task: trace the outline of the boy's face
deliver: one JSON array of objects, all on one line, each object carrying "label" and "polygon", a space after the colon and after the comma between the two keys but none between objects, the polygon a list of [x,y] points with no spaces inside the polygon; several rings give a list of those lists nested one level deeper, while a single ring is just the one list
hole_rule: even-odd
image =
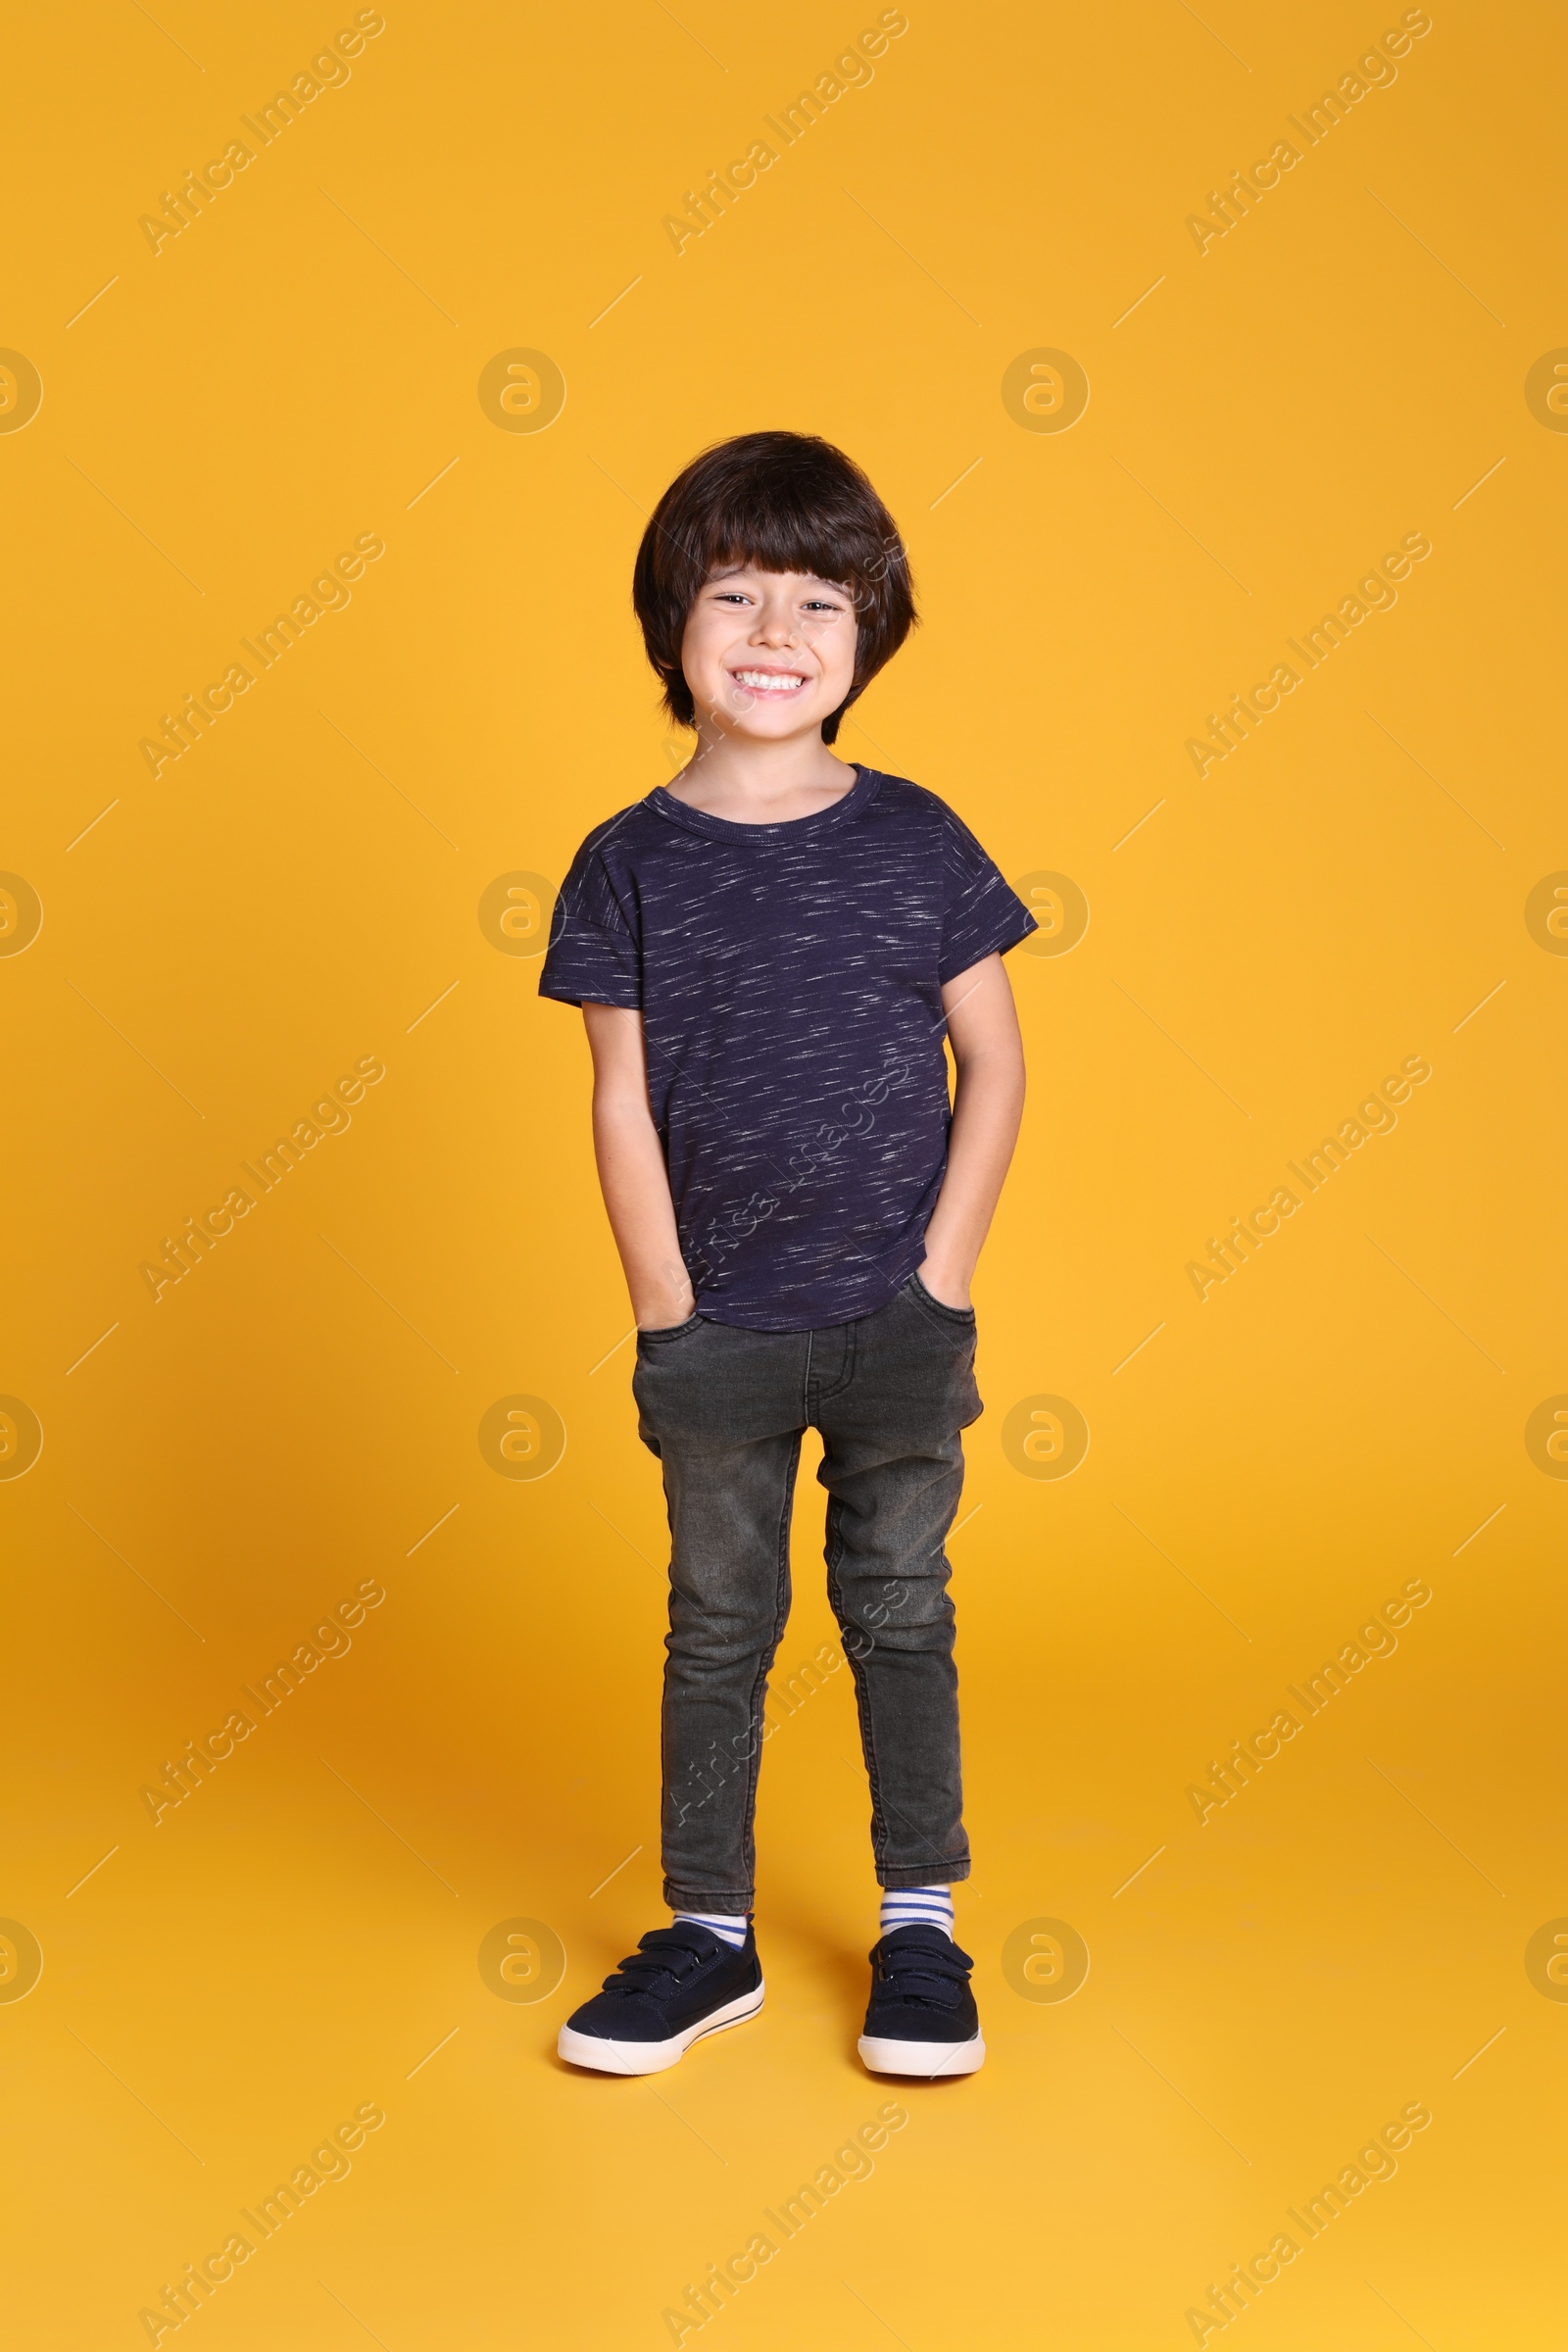
[{"label": "boy's face", "polygon": [[764,572],[743,564],[715,572],[703,587],[687,618],[681,648],[682,669],[699,712],[726,734],[757,741],[784,739],[813,732],[844,701],[853,686],[858,635],[856,609],[849,590],[808,574]]}]

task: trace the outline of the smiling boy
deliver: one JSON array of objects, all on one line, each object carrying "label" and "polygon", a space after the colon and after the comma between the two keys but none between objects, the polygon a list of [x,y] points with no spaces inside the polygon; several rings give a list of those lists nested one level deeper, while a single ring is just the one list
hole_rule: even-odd
[{"label": "smiling boy", "polygon": [[601,1187],[636,1315],[639,1434],[662,1462],[673,1547],[662,1718],[664,1895],[673,1913],[561,2029],[561,2055],[595,2070],[639,2075],[673,2065],[697,2037],[755,2014],[763,1998],[754,1929],[754,1820],[767,1678],[789,1610],[789,1521],[803,1431],[821,1433],[828,1590],[856,1685],[882,1910],[861,2056],[873,2071],[929,2076],[973,2072],[985,2058],[966,1956],[954,1942],[951,1886],[971,1871],[962,1822],[954,1619],[944,1545],[962,1487],[961,1430],[979,1415],[969,1285],[1016,1139],[1025,1088],[1021,1043],[1002,956],[1036,925],[956,814],[929,791],[833,755],[843,715],[902,643],[915,617],[906,555],[892,517],[858,467],[819,438],[761,431],[697,458],[663,495],[637,557],[633,600],[669,713],[697,736],[681,774],[589,834],[563,887],[540,992],[582,1008],[594,1066],[593,1130]]}]

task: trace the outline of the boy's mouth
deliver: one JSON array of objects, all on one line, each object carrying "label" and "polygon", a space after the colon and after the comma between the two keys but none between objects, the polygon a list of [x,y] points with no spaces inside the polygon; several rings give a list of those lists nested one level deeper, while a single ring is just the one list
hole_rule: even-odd
[{"label": "boy's mouth", "polygon": [[754,692],[776,695],[793,693],[802,689],[808,681],[804,673],[789,671],[755,668],[745,668],[730,672],[737,684]]}]

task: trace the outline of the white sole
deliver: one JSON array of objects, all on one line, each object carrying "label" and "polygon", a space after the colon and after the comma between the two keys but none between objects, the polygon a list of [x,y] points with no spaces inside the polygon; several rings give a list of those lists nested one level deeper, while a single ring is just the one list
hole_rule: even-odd
[{"label": "white sole", "polygon": [[703,2019],[678,2035],[657,2042],[615,2040],[575,2032],[568,2026],[561,2027],[557,2051],[562,2058],[579,2067],[623,2076],[639,2076],[664,2071],[674,2066],[694,2043],[709,2034],[742,2023],[758,2013],[762,2005],[765,1987],[761,1984]]},{"label": "white sole", "polygon": [[970,2075],[981,2068],[987,2055],[982,2037],[978,2036],[956,2044],[902,2040],[861,2035],[858,2042],[858,2055],[870,2072],[932,2079]]}]

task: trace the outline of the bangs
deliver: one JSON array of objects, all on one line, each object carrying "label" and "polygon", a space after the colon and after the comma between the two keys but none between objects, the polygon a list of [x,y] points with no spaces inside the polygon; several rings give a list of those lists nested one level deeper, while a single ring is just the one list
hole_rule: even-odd
[{"label": "bangs", "polygon": [[719,571],[749,567],[770,573],[809,575],[853,595],[865,582],[878,547],[860,549],[827,527],[819,517],[793,509],[781,511],[760,502],[752,512],[730,515],[710,534],[711,545],[697,549],[694,595]]}]

